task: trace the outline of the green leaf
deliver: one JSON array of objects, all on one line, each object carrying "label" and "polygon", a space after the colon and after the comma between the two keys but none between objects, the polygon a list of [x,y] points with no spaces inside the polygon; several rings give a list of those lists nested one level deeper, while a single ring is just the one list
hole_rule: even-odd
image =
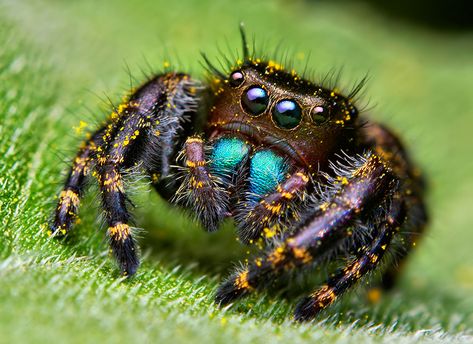
[{"label": "green leaf", "polygon": [[[470,133],[473,122],[473,50],[471,33],[437,32],[385,18],[378,13],[354,3],[223,1],[146,1],[139,3],[121,0],[112,3],[89,1],[3,1],[0,10],[0,342],[223,342],[356,342],[473,341],[473,256],[470,249],[473,236],[470,212],[473,183]],[[432,221],[409,262],[399,287],[375,305],[367,303],[363,287],[349,294],[310,324],[293,324],[291,314],[297,299],[290,294],[261,293],[221,310],[212,303],[215,288],[236,261],[247,258],[246,249],[237,243],[230,222],[218,234],[205,234],[186,214],[168,206],[139,182],[134,198],[139,205],[137,217],[144,230],[139,241],[145,252],[142,265],[135,278],[123,281],[108,254],[102,226],[97,219],[97,203],[93,187],[80,212],[81,222],[66,240],[50,240],[45,229],[66,169],[85,131],[102,121],[110,109],[107,96],[116,104],[122,95],[145,79],[142,70],[148,75],[168,67],[191,72],[198,77],[204,77],[199,62],[200,50],[216,60],[219,45],[224,48],[226,36],[233,55],[240,48],[238,22],[244,19],[249,38],[255,34],[257,45],[271,51],[283,37],[282,47],[293,57],[296,69],[303,69],[306,62],[320,76],[333,67],[346,66],[340,87],[346,89],[369,70],[371,78],[365,97],[378,105],[365,114],[375,120],[385,122],[399,132],[427,176],[430,184],[429,205]],[[306,60],[310,50],[314,58]]]}]

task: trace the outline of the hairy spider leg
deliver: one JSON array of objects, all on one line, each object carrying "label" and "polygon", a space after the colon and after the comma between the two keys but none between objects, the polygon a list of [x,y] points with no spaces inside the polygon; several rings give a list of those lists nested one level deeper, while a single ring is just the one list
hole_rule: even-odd
[{"label": "hairy spider leg", "polygon": [[[156,156],[162,157],[167,146],[165,144],[169,136],[179,135],[182,130],[182,124],[186,120],[185,115],[196,109],[197,103],[195,84],[187,75],[170,73],[155,77],[143,86],[132,95],[127,106],[127,116],[123,124],[115,127],[110,136],[110,140],[106,142],[106,154],[102,159],[98,158],[97,169],[102,196],[102,202],[109,227],[107,232],[112,250],[122,272],[127,275],[134,275],[139,265],[137,247],[131,234],[129,223],[130,216],[126,204],[127,199],[123,187],[122,174],[126,168],[143,163],[148,170],[153,166],[153,160],[149,161],[151,157]],[[157,136],[156,146],[147,144]],[[163,131],[167,133],[160,140],[160,135]],[[157,167],[163,169],[162,161]],[[154,149],[150,154],[147,149]],[[144,152],[140,157],[140,152]]]},{"label": "hairy spider leg", "polygon": [[404,197],[406,212],[406,220],[400,233],[396,241],[401,241],[401,245],[396,245],[392,258],[388,263],[380,280],[382,289],[389,290],[394,286],[399,275],[405,263],[406,258],[419,241],[428,221],[428,215],[424,200],[426,188],[426,182],[419,169],[415,167],[398,137],[385,127],[376,123],[372,123],[362,129],[366,141],[383,159],[390,162],[394,172],[403,182],[400,187],[399,193]]},{"label": "hairy spider leg", "polygon": [[301,221],[295,230],[296,234],[288,237],[283,242],[252,261],[245,269],[237,271],[217,289],[216,302],[222,304],[226,304],[247,294],[257,288],[263,287],[283,272],[311,264],[334,248],[338,242],[352,235],[350,225],[354,219],[379,200],[395,186],[397,181],[381,159],[376,155],[372,154],[367,156],[361,166],[353,169],[350,176],[342,180],[340,189],[330,199],[311,210],[311,214]]},{"label": "hairy spider leg", "polygon": [[[277,184],[274,191],[267,194],[260,200],[256,202],[252,199],[255,195],[249,195],[251,200],[250,205],[243,208],[236,214],[236,218],[240,240],[245,243],[252,243],[262,237],[270,240],[275,237],[281,235],[287,223],[299,220],[299,212],[298,205],[304,197],[304,193],[309,182],[309,176],[302,170],[289,175],[287,179]],[[246,202],[250,201],[247,198]]]},{"label": "hairy spider leg", "polygon": [[296,321],[305,321],[310,320],[315,317],[318,313],[330,305],[342,294],[359,280],[379,265],[394,236],[398,233],[405,217],[405,211],[404,204],[399,193],[393,196],[392,204],[386,216],[385,220],[381,223],[379,233],[374,239],[370,247],[366,248],[361,256],[350,262],[347,266],[335,273],[335,275],[328,280],[327,283],[314,292],[309,296],[302,299],[297,305],[294,316]]},{"label": "hairy spider leg", "polygon": [[[107,232],[111,249],[122,272],[129,276],[134,274],[139,265],[138,251],[132,236],[129,222],[131,217],[127,207],[128,200],[124,190],[123,175],[128,169],[137,166],[141,166],[148,171],[164,171],[168,174],[169,166],[166,164],[173,152],[169,150],[169,143],[183,134],[185,124],[191,122],[189,117],[196,112],[198,101],[198,94],[199,85],[184,74],[169,73],[155,76],[133,93],[110,117],[107,125],[103,130],[98,132],[94,147],[93,162],[95,166],[94,175],[97,177],[102,199],[102,204],[108,224]],[[68,201],[73,202],[74,209],[78,207],[77,196]],[[64,200],[60,199],[58,209],[64,207]],[[78,157],[83,156],[80,150]]]},{"label": "hairy spider leg", "polygon": [[[207,160],[205,152],[205,148],[203,139],[197,136],[192,136],[186,140],[182,154],[184,158],[185,172],[184,179],[175,196],[175,201],[193,210],[193,212],[203,225],[206,230],[211,231],[217,230],[219,224],[226,216],[230,215],[229,210],[229,198],[228,185],[221,179],[226,177],[223,172],[235,167],[244,159],[248,151],[247,147],[242,146],[235,157],[231,162],[231,166],[221,166],[220,173],[213,173],[212,166],[212,160]],[[214,150],[218,148],[218,143]],[[223,161],[218,162],[223,165]]]},{"label": "hairy spider leg", "polygon": [[88,176],[93,162],[93,157],[98,146],[100,145],[105,127],[97,131],[87,140],[83,143],[74,159],[63,188],[59,195],[57,206],[54,213],[54,218],[50,225],[49,234],[54,236],[66,234],[74,223],[76,221],[80,203],[80,199],[83,195]]},{"label": "hairy spider leg", "polygon": [[405,227],[407,232],[403,234],[404,230],[401,232],[403,243],[393,254],[394,255],[391,262],[387,266],[381,277],[381,287],[385,290],[389,290],[393,288],[406,262],[406,259],[411,251],[418,243],[425,228],[428,221],[428,217],[426,208],[421,198],[417,195],[410,195],[405,197],[406,211],[407,213]]},{"label": "hairy spider leg", "polygon": [[137,150],[137,146],[143,143],[151,125],[151,117],[147,118],[151,110],[137,100],[133,104],[129,103],[125,111],[128,115],[123,122],[119,121],[114,125],[110,125],[110,129],[106,134],[101,152],[97,157],[96,172],[102,199],[102,205],[108,225],[107,233],[111,249],[122,272],[127,275],[134,274],[139,265],[139,261],[137,249],[131,233],[129,222],[131,216],[127,208],[128,200],[124,190],[123,174],[131,159],[138,161],[133,155]]}]

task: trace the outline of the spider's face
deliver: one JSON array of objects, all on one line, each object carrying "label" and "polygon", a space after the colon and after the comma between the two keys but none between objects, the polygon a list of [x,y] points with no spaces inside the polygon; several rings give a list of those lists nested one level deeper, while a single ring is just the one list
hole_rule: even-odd
[{"label": "spider's face", "polygon": [[347,99],[337,93],[315,85],[298,77],[295,73],[283,71],[280,65],[272,62],[249,61],[231,73],[227,80],[220,81],[214,89],[215,97],[208,121],[209,128],[212,138],[227,133],[231,133],[243,136],[246,140],[258,144],[270,145],[287,156],[310,168],[317,168],[318,163],[325,161],[330,153],[345,144],[351,135],[347,134],[347,128],[352,128],[357,115],[357,110]]}]

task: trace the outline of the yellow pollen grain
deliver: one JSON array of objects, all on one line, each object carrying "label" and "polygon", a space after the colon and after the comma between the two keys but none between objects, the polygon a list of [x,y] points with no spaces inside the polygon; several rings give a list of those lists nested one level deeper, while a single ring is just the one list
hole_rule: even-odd
[{"label": "yellow pollen grain", "polygon": [[78,135],[82,133],[84,129],[88,126],[88,125],[89,124],[84,121],[80,120],[79,125],[77,127],[73,127],[73,130],[74,128],[76,134],[78,134]]},{"label": "yellow pollen grain", "polygon": [[257,267],[261,267],[262,265],[262,263],[261,258],[259,258],[255,260],[255,264]]},{"label": "yellow pollen grain", "polygon": [[268,238],[274,237],[277,233],[278,232],[274,229],[269,228],[265,228],[263,229],[264,235],[267,239]]},{"label": "yellow pollen grain", "polygon": [[320,211],[321,210],[324,211],[324,212],[328,210],[330,203],[326,202],[325,202],[323,203],[319,206]]},{"label": "yellow pollen grain", "polygon": [[369,302],[374,304],[379,302],[382,296],[382,293],[380,288],[372,288],[368,290],[367,294],[367,298]]},{"label": "yellow pollen grain", "polygon": [[120,115],[121,114],[127,109],[127,104],[125,103],[123,103],[119,105],[117,109],[117,113]]}]

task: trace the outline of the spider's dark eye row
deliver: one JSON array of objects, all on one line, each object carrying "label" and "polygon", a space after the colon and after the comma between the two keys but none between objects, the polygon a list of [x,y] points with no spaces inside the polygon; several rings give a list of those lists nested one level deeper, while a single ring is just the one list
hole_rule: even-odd
[{"label": "spider's dark eye row", "polygon": [[269,98],[268,94],[266,90],[259,86],[252,86],[245,91],[242,98],[242,104],[244,108],[249,114],[253,116],[257,116],[264,112],[267,107],[269,102]]},{"label": "spider's dark eye row", "polygon": [[328,120],[331,112],[331,109],[327,107],[317,106],[311,110],[310,116],[313,122],[318,125],[322,124]]},{"label": "spider's dark eye row", "polygon": [[244,76],[242,72],[240,71],[235,71],[230,75],[229,82],[231,86],[236,87],[242,84],[244,80]]},{"label": "spider's dark eye row", "polygon": [[[300,106],[295,100],[289,99],[285,99],[277,102],[272,109],[272,120],[279,128],[286,129],[292,129],[298,126],[302,120],[302,110]],[[269,96],[267,91],[261,86],[256,85],[250,87],[244,91],[241,102],[244,109],[250,116],[259,116],[268,108],[269,102]],[[331,106],[316,106],[310,110],[309,116],[313,123],[317,125],[320,125],[326,122],[331,116]],[[237,86],[242,83],[244,77],[242,73],[238,71],[231,73],[230,80],[230,84],[233,86]]]},{"label": "spider's dark eye row", "polygon": [[274,122],[280,127],[286,129],[291,129],[296,127],[301,122],[302,118],[302,111],[299,105],[295,101],[291,100],[280,100],[274,107],[272,117]]}]

